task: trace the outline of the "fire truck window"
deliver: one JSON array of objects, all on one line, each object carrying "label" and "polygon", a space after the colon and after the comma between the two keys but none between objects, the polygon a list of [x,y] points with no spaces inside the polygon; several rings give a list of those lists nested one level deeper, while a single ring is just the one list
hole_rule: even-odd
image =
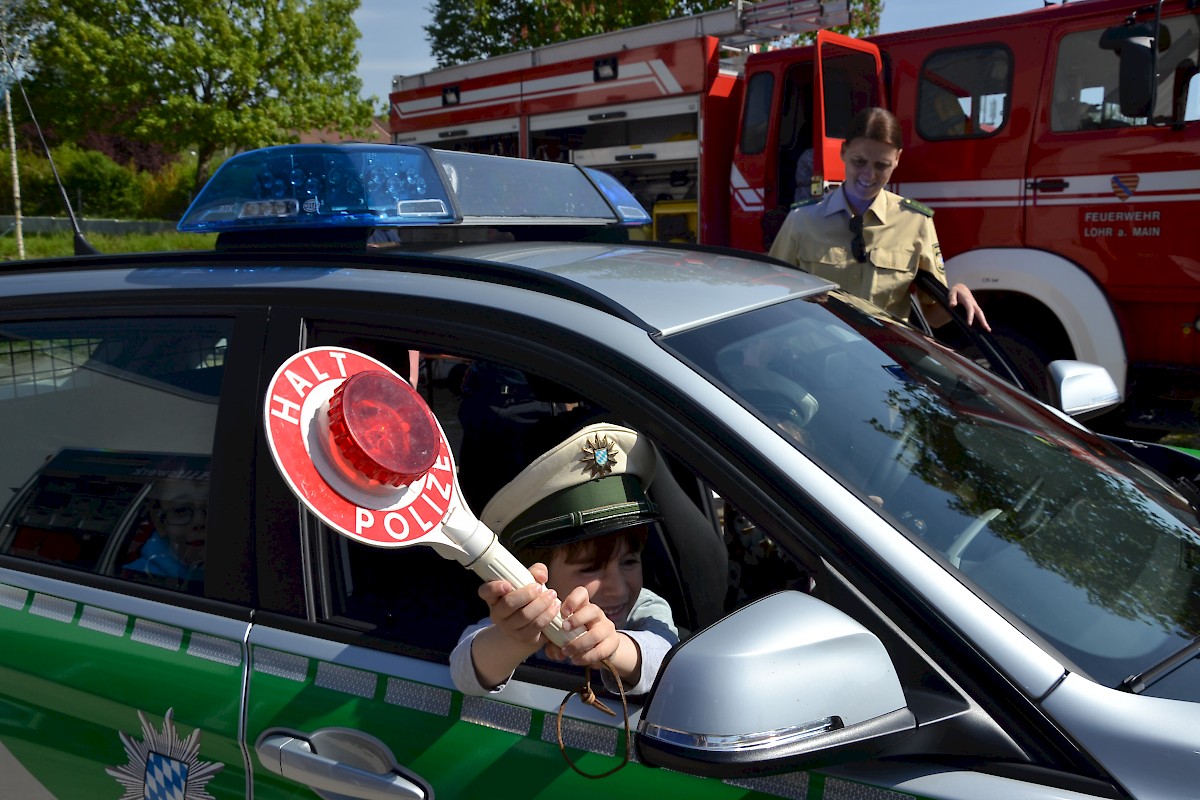
[{"label": "fire truck window", "polygon": [[1172,34],[1165,54],[1160,53],[1159,73],[1162,79],[1159,89],[1160,94],[1170,88],[1170,96],[1173,100],[1176,118],[1184,122],[1200,122],[1200,17],[1192,16],[1163,21]]},{"label": "fire truck window", "polygon": [[0,553],[200,593],[206,542],[209,467],[226,349],[232,324],[217,319],[94,319],[6,324],[0,327],[0,411],[6,420],[5,455],[0,466]]},{"label": "fire truck window", "polygon": [[1059,45],[1054,80],[1054,96],[1051,108],[1051,130],[1063,132],[1118,128],[1200,118],[1200,101],[1196,100],[1197,84],[1195,78],[1200,57],[1200,20],[1194,14],[1162,20],[1163,31],[1158,40],[1157,65],[1158,79],[1152,120],[1145,116],[1130,116],[1120,113],[1120,56],[1116,51],[1098,46],[1105,29],[1075,32],[1064,37]]},{"label": "fire truck window", "polygon": [[825,136],[832,138],[844,138],[854,115],[865,108],[882,105],[877,93],[876,64],[873,55],[836,46],[822,46],[822,94],[825,118]]},{"label": "fire truck window", "polygon": [[1004,125],[1009,113],[1011,74],[1011,54],[1003,47],[987,47],[941,51],[930,57],[922,67],[918,93],[917,132],[925,140],[937,140],[984,137],[994,134]]},{"label": "fire truck window", "polygon": [[1064,132],[1128,126],[1145,123],[1145,119],[1126,117],[1120,113],[1119,94],[1119,58],[1114,52],[1100,49],[1097,44],[1103,31],[1096,30],[1074,33],[1064,37],[1059,46],[1054,86],[1054,98],[1051,110],[1051,130]]},{"label": "fire truck window", "polygon": [[763,152],[766,147],[771,111],[774,82],[773,74],[764,72],[754,75],[749,82],[745,98],[740,145],[742,154],[751,155]]}]

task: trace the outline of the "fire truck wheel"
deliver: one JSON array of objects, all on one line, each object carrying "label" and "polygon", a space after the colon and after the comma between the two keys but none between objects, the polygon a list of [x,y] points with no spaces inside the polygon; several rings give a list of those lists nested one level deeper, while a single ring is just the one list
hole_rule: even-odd
[{"label": "fire truck wheel", "polygon": [[1010,358],[1031,394],[1044,402],[1053,403],[1056,399],[1047,365],[1053,359],[1036,340],[1036,334],[1032,336],[1016,332],[1004,326],[993,326],[993,337]]}]

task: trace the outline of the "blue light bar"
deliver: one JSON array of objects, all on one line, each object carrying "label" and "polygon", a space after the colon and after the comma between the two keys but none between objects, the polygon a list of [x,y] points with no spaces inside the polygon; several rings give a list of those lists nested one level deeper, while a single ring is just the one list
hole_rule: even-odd
[{"label": "blue light bar", "polygon": [[178,225],[179,231],[229,232],[327,228],[366,228],[455,224],[466,226],[528,225],[541,226],[636,226],[651,222],[650,216],[612,175],[572,164],[431,149],[418,145],[356,144],[316,145],[279,145],[244,153],[227,160],[200,192]]},{"label": "blue light bar", "polygon": [[440,172],[427,148],[397,145],[342,144],[336,145],[300,144],[276,146],[242,153],[227,160],[202,189],[177,226],[179,231],[210,232],[270,229],[444,224],[460,220]]},{"label": "blue light bar", "polygon": [[616,178],[610,174],[597,169],[584,167],[584,171],[604,194],[618,214],[623,224],[630,226],[637,226],[652,223],[652,217],[640,204],[626,187]]}]

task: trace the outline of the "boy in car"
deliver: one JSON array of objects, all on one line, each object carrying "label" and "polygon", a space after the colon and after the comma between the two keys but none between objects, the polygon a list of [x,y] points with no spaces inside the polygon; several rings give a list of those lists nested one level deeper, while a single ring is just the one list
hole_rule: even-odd
[{"label": "boy in car", "polygon": [[[502,580],[483,583],[478,592],[489,608],[489,617],[465,630],[451,656],[451,672],[457,688],[468,695],[502,691],[518,665],[531,656],[598,668],[606,659],[619,674],[627,695],[648,692],[667,652],[679,639],[668,603],[643,586],[641,554],[659,512],[645,494],[658,460],[653,446],[630,429],[604,423],[587,426],[537,459],[494,495],[480,516],[506,547],[529,566],[535,582],[518,588]],[[544,631],[559,612],[565,629],[585,632],[560,648],[549,641]],[[607,689],[617,691],[616,681],[606,668],[600,671]]]}]

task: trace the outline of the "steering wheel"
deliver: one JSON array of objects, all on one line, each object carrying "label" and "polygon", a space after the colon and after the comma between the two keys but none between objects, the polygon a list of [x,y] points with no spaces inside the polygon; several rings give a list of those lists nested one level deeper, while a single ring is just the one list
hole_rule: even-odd
[{"label": "steering wheel", "polygon": [[1001,509],[991,508],[979,515],[955,538],[947,549],[945,554],[949,562],[956,568],[960,567],[963,553],[983,529],[994,519],[1003,513]]},{"label": "steering wheel", "polygon": [[797,408],[797,403],[782,393],[766,389],[747,389],[740,392],[742,398],[767,418],[776,429],[801,443],[807,443],[805,435],[802,430],[810,417],[805,408]]}]

